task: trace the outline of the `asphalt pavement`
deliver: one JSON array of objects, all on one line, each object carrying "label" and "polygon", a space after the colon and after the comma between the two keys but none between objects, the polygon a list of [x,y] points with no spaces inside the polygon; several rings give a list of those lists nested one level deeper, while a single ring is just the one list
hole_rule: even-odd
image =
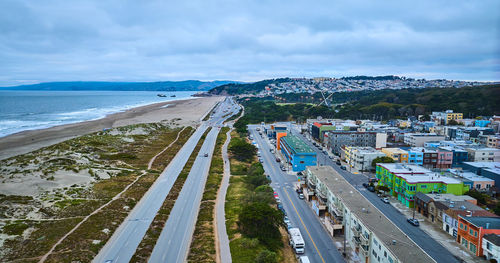
[{"label": "asphalt pavement", "polygon": [[222,116],[228,113],[223,110],[223,105],[236,112],[238,108],[231,99],[227,99],[217,106],[216,114],[207,121],[202,123],[200,126],[171,161],[155,182],[132,210],[127,217],[113,234],[106,244],[99,252],[92,262],[104,262],[108,263],[113,262],[129,262],[162,204],[197,144],[202,135],[206,130],[208,126],[213,126],[219,128],[222,124],[223,120]]},{"label": "asphalt pavement", "polygon": [[[148,262],[185,262],[187,258],[191,242],[206,181],[210,167],[213,152],[218,134],[224,120],[230,117],[231,113],[236,114],[239,109],[231,99],[227,99],[216,108],[216,113],[212,115],[207,123],[213,127],[207,136],[200,150],[200,154],[194,163],[179,195],[171,211],[168,219],[159,237],[150,257]],[[203,156],[208,153],[208,157]]]},{"label": "asphalt pavement", "polygon": [[319,165],[327,165],[331,166],[359,191],[364,196],[376,207],[403,232],[431,257],[437,262],[449,263],[460,262],[455,256],[439,243],[422,230],[419,228],[409,224],[406,217],[395,208],[382,202],[376,194],[368,191],[361,185],[368,181],[366,176],[361,174],[353,174],[346,170],[343,170],[337,165],[325,154],[316,147],[302,134],[292,128],[292,133],[305,141],[312,149],[316,151],[318,157],[317,159]]},{"label": "asphalt pavement", "polygon": [[319,263],[340,262],[345,262],[343,257],[335,245],[332,239],[324,229],[318,218],[304,200],[299,199],[294,187],[294,184],[298,182],[296,176],[285,173],[280,168],[279,163],[275,161],[275,157],[270,151],[270,146],[267,140],[262,138],[255,129],[258,125],[250,125],[249,130],[257,144],[263,160],[263,165],[266,173],[270,176],[272,181],[271,185],[278,194],[288,217],[293,227],[298,227],[305,241],[305,255],[309,258],[311,262]]}]

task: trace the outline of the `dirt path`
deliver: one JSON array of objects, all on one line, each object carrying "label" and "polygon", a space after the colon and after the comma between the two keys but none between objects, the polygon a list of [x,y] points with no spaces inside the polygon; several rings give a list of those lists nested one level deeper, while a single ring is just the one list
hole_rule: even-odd
[{"label": "dirt path", "polygon": [[175,143],[176,143],[179,138],[181,133],[185,130],[187,126],[184,126],[182,130],[178,132],[176,139],[172,142],[165,148],[160,152],[153,157],[151,159],[148,164],[148,170],[150,170],[151,169],[153,164],[157,157],[167,150],[168,149]]},{"label": "dirt path", "polygon": [[[145,170],[144,172],[128,185],[119,193],[116,195],[109,201],[94,211],[90,214],[84,217],[82,221],[81,221],[72,229],[57,241],[46,254],[41,257],[39,263],[45,262],[48,256],[53,252],[55,248],[71,234],[77,229],[93,215],[97,213],[114,201],[121,197],[121,195],[127,191],[130,187],[146,174]],[[160,152],[151,158],[148,164],[148,169],[151,169],[152,165],[154,161],[157,157],[168,149],[179,139],[180,135],[184,130],[188,126],[185,126],[182,130],[178,132],[176,139]]]}]

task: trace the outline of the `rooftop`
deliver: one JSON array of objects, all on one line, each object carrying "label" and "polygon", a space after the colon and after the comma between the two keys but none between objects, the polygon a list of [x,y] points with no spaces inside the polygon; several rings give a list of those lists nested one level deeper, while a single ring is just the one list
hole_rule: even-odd
[{"label": "rooftop", "polygon": [[500,217],[475,217],[459,216],[463,219],[471,223],[477,227],[481,227],[487,229],[500,229]]},{"label": "rooftop", "polygon": [[[311,166],[306,169],[308,169],[337,197],[342,200],[343,203],[362,223],[366,227],[372,232],[399,261],[404,262],[414,262],[417,257],[420,262],[435,262],[410,239],[402,232],[378,210],[362,195],[349,183],[330,166],[315,167]],[[394,239],[397,244],[392,244]]]},{"label": "rooftop", "polygon": [[465,162],[463,163],[477,168],[490,168],[488,169],[500,168],[500,162]]},{"label": "rooftop", "polygon": [[460,180],[444,175],[437,173],[432,172],[428,172],[424,174],[407,174],[403,173],[399,174],[396,174],[397,176],[405,179],[407,183],[427,183],[425,182],[439,183],[439,182],[447,184],[460,184],[461,182]]},{"label": "rooftop", "polygon": [[404,164],[396,163],[381,163],[377,165],[379,165],[385,168],[390,172],[394,174],[424,174],[429,172],[431,171],[421,166],[415,165]]},{"label": "rooftop", "polygon": [[315,153],[306,143],[297,137],[291,134],[288,134],[280,139],[283,140],[297,153]]},{"label": "rooftop", "polygon": [[492,234],[487,234],[483,236],[483,239],[485,239],[491,243],[492,243],[497,246],[500,246],[500,235]]}]

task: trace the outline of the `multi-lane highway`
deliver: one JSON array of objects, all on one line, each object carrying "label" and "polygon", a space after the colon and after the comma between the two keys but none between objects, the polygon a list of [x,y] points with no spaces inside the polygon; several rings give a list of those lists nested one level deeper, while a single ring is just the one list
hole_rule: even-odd
[{"label": "multi-lane highway", "polygon": [[404,233],[411,239],[431,257],[438,262],[461,262],[455,256],[439,243],[419,228],[409,224],[406,220],[405,216],[395,208],[382,202],[376,194],[368,191],[362,186],[363,183],[367,183],[367,176],[360,174],[354,174],[342,169],[337,165],[330,158],[317,148],[303,135],[298,132],[298,130],[291,127],[291,130],[293,134],[301,138],[316,151],[319,165],[327,165],[331,166],[349,182],[356,188],[376,207]]},{"label": "multi-lane highway", "polygon": [[[209,122],[214,126],[207,136],[204,143],[201,148],[200,153],[201,158],[196,159],[181,192],[178,197],[167,221],[154,248],[151,256],[148,262],[185,262],[189,251],[189,247],[194,229],[206,180],[208,175],[212,156],[217,136],[223,121],[229,116],[238,112],[239,108],[229,102],[229,105],[223,104],[220,107],[225,111],[215,113]],[[205,153],[209,156],[203,157]]]},{"label": "multi-lane highway", "polygon": [[297,181],[297,177],[286,173],[282,172],[279,165],[275,160],[274,156],[270,151],[270,146],[266,139],[262,138],[255,129],[258,126],[250,125],[249,130],[257,144],[263,160],[263,165],[266,173],[270,176],[272,181],[271,185],[276,191],[291,222],[293,227],[299,227],[306,244],[305,249],[305,255],[313,262],[321,263],[332,262],[344,262],[344,259],[336,247],[333,241],[324,229],[319,220],[303,200],[299,199],[297,193],[295,192],[294,185]]},{"label": "multi-lane highway", "polygon": [[[229,117],[228,113],[233,112],[238,112],[239,108],[231,99],[226,99],[217,106],[215,112],[209,120],[201,124],[200,126],[171,161],[167,167],[126,218],[94,259],[93,262],[127,262],[131,259],[155,216],[195,147],[201,137],[208,127],[210,126],[219,128],[224,120]],[[207,136],[206,143],[208,145],[212,145],[212,151],[216,136]],[[209,151],[208,146],[204,150]],[[197,157],[207,159],[202,155],[204,157]],[[211,140],[214,142],[207,142]]]}]

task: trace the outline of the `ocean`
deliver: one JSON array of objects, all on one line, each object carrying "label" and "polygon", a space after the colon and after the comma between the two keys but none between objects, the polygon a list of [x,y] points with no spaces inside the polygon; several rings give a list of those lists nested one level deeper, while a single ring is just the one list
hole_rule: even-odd
[{"label": "ocean", "polygon": [[[109,114],[126,110],[132,108],[149,104],[189,98],[197,92],[193,91],[164,92],[152,91],[0,91],[0,137],[27,130],[41,129],[66,124],[98,119],[102,118]],[[156,95],[160,93],[168,97],[160,97]],[[169,97],[172,95],[176,95],[176,97]]]}]

